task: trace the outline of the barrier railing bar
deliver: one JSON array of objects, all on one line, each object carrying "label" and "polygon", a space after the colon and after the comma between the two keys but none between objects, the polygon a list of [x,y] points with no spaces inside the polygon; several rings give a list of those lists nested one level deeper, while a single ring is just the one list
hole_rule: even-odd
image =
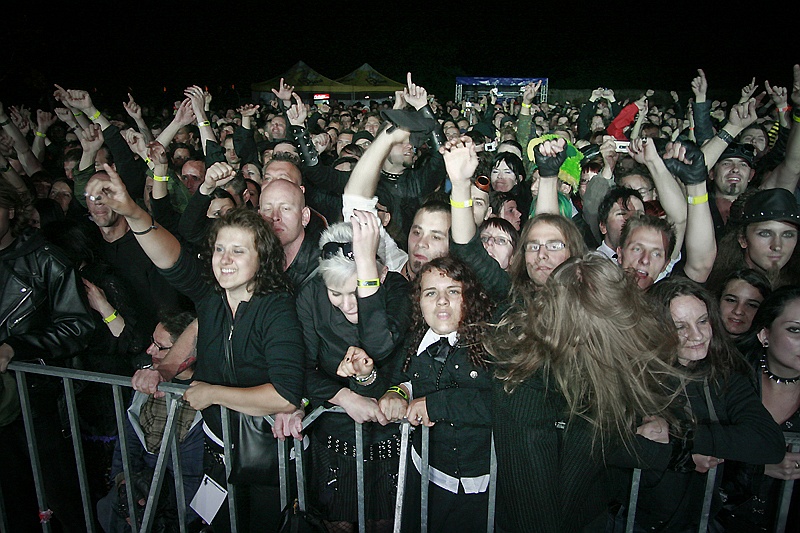
[{"label": "barrier railing bar", "polygon": [[[281,480],[279,487],[280,491],[280,495],[281,509],[285,509],[288,502],[288,485],[287,452],[287,440],[282,441],[284,442],[278,441],[278,458],[279,480]],[[271,425],[274,425],[274,418],[267,416],[267,418]]]},{"label": "barrier railing bar", "polygon": [[638,495],[641,478],[641,469],[633,469],[632,477],[629,501],[627,511],[626,533],[633,533],[634,529],[635,517],[638,500]]},{"label": "barrier railing bar", "polygon": [[420,514],[421,512],[421,533],[427,533],[428,527],[428,499],[429,477],[429,428],[421,423],[422,432],[421,453],[421,467],[420,471],[421,477]]},{"label": "barrier railing bar", "polygon": [[494,521],[496,501],[496,496],[497,462],[495,448],[495,442],[493,432],[491,436],[490,457],[490,474],[488,491],[489,495],[487,518],[487,533],[493,533],[494,529]]},{"label": "barrier railing bar", "polygon": [[223,431],[225,474],[226,487],[228,491],[227,495],[230,517],[231,533],[237,533],[238,529],[238,518],[236,512],[236,507],[235,503],[236,495],[235,484],[228,484],[227,481],[230,477],[232,465],[232,457],[231,434],[230,417],[228,409],[221,405],[221,419]]},{"label": "barrier railing bar", "polygon": [[5,509],[4,500],[2,489],[0,485],[0,533],[10,533],[10,525],[9,525]]},{"label": "barrier railing bar", "polygon": [[298,439],[294,439],[295,461],[297,484],[297,490],[298,510],[304,513],[307,509],[306,505],[305,480],[303,466],[303,454],[302,441]]},{"label": "barrier railing bar", "polygon": [[[18,388],[20,395],[21,408],[33,473],[37,500],[40,511],[45,511],[48,509],[44,487],[43,479],[36,440],[34,424],[27,387],[27,380],[24,372],[17,372],[16,375]],[[45,533],[49,533],[51,530],[50,522],[46,520],[42,522],[42,528]]]},{"label": "barrier railing bar", "polygon": [[363,438],[363,428],[362,424],[355,422],[356,458],[357,495],[358,517],[358,523],[359,533],[366,533],[365,504],[366,493],[364,483],[364,461]]},{"label": "barrier railing bar", "polygon": [[87,530],[91,533],[96,532],[94,517],[89,489],[88,478],[85,465],[85,457],[83,450],[80,430],[80,426],[77,414],[77,408],[74,391],[74,385],[72,379],[64,378],[63,383],[71,435],[76,463],[79,484],[84,514],[86,521]]},{"label": "barrier railing bar", "polygon": [[[775,533],[783,533],[786,529],[788,518],[789,509],[791,502],[795,481],[785,480],[783,484],[780,503],[775,528]],[[785,442],[788,444],[791,452],[796,453],[800,451],[800,435],[796,433],[784,433]]]},{"label": "barrier railing bar", "polygon": [[407,479],[408,458],[409,454],[410,428],[410,423],[406,420],[401,421],[401,443],[397,484],[397,488],[395,508],[395,515],[393,533],[400,533],[402,524],[402,514],[405,486]]},{"label": "barrier railing bar", "polygon": [[[186,533],[187,529],[186,518],[186,504],[183,480],[183,473],[180,460],[179,439],[177,435],[170,441],[170,448],[173,466],[173,480],[175,488],[176,500],[178,510],[179,530],[180,533]],[[180,398],[173,398],[173,402],[178,404],[179,409],[182,407]],[[179,417],[176,414],[176,424]]]},{"label": "barrier railing bar", "polygon": [[[126,480],[130,480],[132,472],[130,463],[128,446],[124,423],[126,412],[123,402],[121,385],[115,384],[112,388],[117,426],[118,435],[124,476]],[[130,512],[130,526],[133,533],[137,533],[139,526],[135,513],[133,513],[136,503],[134,499],[134,493],[130,490],[126,490],[128,508]]]},{"label": "barrier railing bar", "polygon": [[149,533],[153,525],[157,503],[163,483],[166,472],[166,467],[170,452],[170,443],[175,438],[178,402],[173,397],[172,393],[166,393],[166,400],[168,411],[167,419],[157,459],[153,477],[150,487],[146,504],[141,528],[144,533]]},{"label": "barrier railing bar", "polygon": [[717,467],[715,466],[708,470],[704,497],[701,514],[701,519],[698,531],[700,533],[705,533],[707,532],[710,515],[711,504],[713,498],[717,472]]},{"label": "barrier railing bar", "polygon": [[[27,373],[51,376],[62,378],[68,378],[111,385],[118,385],[131,388],[131,378],[123,376],[80,370],[29,363],[21,362],[11,362],[8,367],[9,370],[16,370]],[[165,382],[159,384],[158,390],[165,392],[182,395],[189,386]]]}]

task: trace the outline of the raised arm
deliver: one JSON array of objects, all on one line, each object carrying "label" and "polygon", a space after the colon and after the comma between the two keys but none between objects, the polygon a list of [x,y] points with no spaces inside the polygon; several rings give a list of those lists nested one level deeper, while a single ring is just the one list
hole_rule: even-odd
[{"label": "raised arm", "polygon": [[670,143],[664,155],[664,161],[670,171],[684,183],[686,189],[687,207],[686,233],[685,237],[686,261],[684,270],[687,277],[702,284],[706,281],[715,261],[717,249],[713,221],[710,208],[707,187],[707,171],[702,150],[695,143]]},{"label": "raised arm", "polygon": [[138,132],[143,136],[145,143],[149,144],[155,140],[153,135],[143,118],[141,106],[136,102],[130,93],[128,93],[129,100],[122,103],[128,115],[134,120]]},{"label": "raised arm", "polygon": [[0,123],[4,132],[12,139],[14,148],[17,154],[17,157],[25,172],[29,176],[33,175],[34,173],[43,169],[41,162],[36,157],[33,152],[24,135],[20,130],[17,124],[6,112],[1,102],[0,104]]},{"label": "raised arm", "polygon": [[760,188],[784,188],[794,193],[800,178],[800,65],[796,64],[793,69],[793,84],[791,98],[793,107],[791,129],[787,143],[785,158],[765,180]]},{"label": "raised arm", "polygon": [[473,238],[477,230],[474,218],[471,194],[471,177],[477,168],[479,160],[471,137],[464,136],[459,139],[447,142],[440,150],[443,156],[446,170],[452,186],[450,195],[451,211],[451,237],[456,244],[466,244]]},{"label": "raised arm", "polygon": [[534,159],[540,174],[539,192],[535,200],[535,213],[539,214],[543,213],[560,214],[558,199],[558,174],[561,166],[566,159],[566,140],[562,138],[546,140],[533,147],[528,148],[529,152],[533,151]]},{"label": "raised arm", "polygon": [[86,185],[86,195],[98,205],[105,205],[126,219],[130,228],[138,243],[157,268],[167,269],[175,265],[180,255],[180,245],[178,240],[168,231],[157,224],[153,217],[137,204],[128,193],[122,180],[113,168],[104,163],[104,169],[107,175],[96,176]]},{"label": "raised arm", "polygon": [[43,161],[46,145],[49,141],[46,134],[49,128],[58,120],[55,114],[39,109],[37,111],[37,127],[34,133],[34,138],[32,148],[32,150],[35,156],[40,162]]},{"label": "raised arm", "polygon": [[[178,107],[177,111],[173,120],[163,130],[156,140],[165,147],[169,146],[179,129],[184,126],[191,124],[195,119],[195,115],[192,104],[191,98],[185,98]],[[203,131],[201,127],[201,140]]]},{"label": "raised arm", "polygon": [[208,105],[211,100],[211,95],[198,86],[194,85],[189,87],[184,91],[184,95],[190,100],[192,109],[196,118],[201,140],[201,145],[204,155],[207,154],[206,145],[207,141],[217,142],[216,136],[207,115]]},{"label": "raised arm", "polygon": [[755,99],[751,99],[745,102],[733,105],[730,111],[727,124],[701,148],[703,152],[708,170],[710,171],[729,144],[745,129],[753,123],[757,118]]}]

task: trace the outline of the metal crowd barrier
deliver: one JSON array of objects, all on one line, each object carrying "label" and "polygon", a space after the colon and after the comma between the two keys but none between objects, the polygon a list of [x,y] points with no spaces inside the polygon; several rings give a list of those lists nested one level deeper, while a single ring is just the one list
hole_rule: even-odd
[{"label": "metal crowd barrier", "polygon": [[[124,422],[127,410],[122,393],[123,387],[131,388],[130,377],[18,362],[8,365],[16,376],[39,509],[48,510],[30,405],[26,373],[62,378],[73,444],[84,515],[89,533],[97,531],[84,458],[74,387],[75,380],[106,384],[112,387],[124,477],[131,480],[131,468]],[[180,533],[186,533],[186,507],[176,428],[178,401],[187,386],[163,382],[158,388],[166,394],[168,414],[163,437],[141,523],[137,523],[136,513],[130,512],[132,533],[149,533],[154,523],[156,506],[166,472],[168,459],[172,460]],[[395,506],[394,532],[399,533],[402,525],[403,506],[410,452],[411,425],[405,419],[401,424],[401,448],[399,461],[398,484]],[[363,430],[361,424],[355,422],[358,526],[359,533],[366,533]],[[428,486],[430,431],[428,427],[420,426],[422,440],[421,455],[421,533],[428,532]],[[298,510],[307,511],[306,480],[303,464],[303,441],[294,439]],[[493,532],[496,503],[497,464],[494,441],[492,437],[490,455],[489,503],[486,527],[487,532]],[[289,481],[287,461],[288,441],[278,442],[281,509],[289,506]],[[628,509],[626,532],[634,532],[636,506],[640,485],[641,471],[637,469],[633,472]],[[793,487],[793,482],[784,482],[775,531],[781,533],[785,531]],[[716,472],[714,468],[709,470],[699,532],[706,532]],[[221,410],[225,457],[231,457],[231,433],[229,412],[224,406]],[[227,486],[231,531],[237,532],[236,484]],[[327,409],[319,408],[304,416],[303,432],[320,416],[327,413],[345,413],[344,409],[335,407]],[[0,533],[11,533],[3,503],[0,492]],[[786,433],[785,438],[792,452],[800,451],[800,435]],[[127,491],[128,509],[136,509],[133,491]],[[50,523],[44,520],[41,529],[46,533],[51,531]],[[226,477],[230,475],[231,461],[225,461]],[[272,417],[264,417],[273,425]]]}]

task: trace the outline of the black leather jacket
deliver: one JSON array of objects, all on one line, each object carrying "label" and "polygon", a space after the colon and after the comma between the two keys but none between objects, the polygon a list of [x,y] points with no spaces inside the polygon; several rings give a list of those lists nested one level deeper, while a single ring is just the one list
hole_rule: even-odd
[{"label": "black leather jacket", "polygon": [[73,356],[86,347],[94,326],[76,271],[58,248],[46,242],[38,233],[28,232],[18,237],[7,249],[0,251],[0,343],[8,343],[15,351],[14,360],[42,359],[48,362]]}]

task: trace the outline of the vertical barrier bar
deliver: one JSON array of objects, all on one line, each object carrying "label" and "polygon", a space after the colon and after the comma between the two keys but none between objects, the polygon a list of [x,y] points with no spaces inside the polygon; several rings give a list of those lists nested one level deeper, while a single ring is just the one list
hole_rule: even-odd
[{"label": "vertical barrier bar", "polygon": [[626,533],[633,533],[634,529],[635,517],[638,500],[638,495],[641,478],[641,469],[634,469],[632,476],[631,489],[627,511]]},{"label": "vertical barrier bar", "polygon": [[366,533],[365,504],[364,466],[363,431],[363,425],[355,421],[356,455],[357,493],[358,521],[359,533]]},{"label": "vertical barrier bar", "polygon": [[705,533],[707,532],[710,515],[711,504],[714,493],[717,470],[716,466],[708,470],[705,491],[701,515],[701,519],[698,531],[701,533]]},{"label": "vertical barrier bar", "polygon": [[0,485],[0,533],[11,533],[5,508],[2,488]]},{"label": "vertical barrier bar", "polygon": [[[288,478],[287,457],[287,440],[282,441],[278,440],[277,442],[278,450],[278,459],[280,498],[281,509],[285,509],[288,502],[288,486],[289,482]],[[267,418],[271,425],[274,425],[274,418],[267,416]]]},{"label": "vertical barrier bar", "polygon": [[73,446],[82,501],[84,514],[86,521],[87,531],[94,533],[96,529],[90,494],[88,486],[88,476],[86,472],[85,461],[82,444],[74,390],[74,385],[72,379],[68,378],[63,378],[63,383]]},{"label": "vertical barrier bar", "polygon": [[[780,502],[776,519],[775,530],[776,533],[783,533],[786,529],[788,518],[789,509],[791,502],[795,481],[791,480],[783,481],[783,486],[781,492]],[[789,444],[789,450],[794,453],[800,452],[800,436],[793,433],[784,433],[786,443]]]},{"label": "vertical barrier bar", "polygon": [[427,533],[428,527],[428,499],[429,477],[429,428],[421,423],[422,436],[421,459],[421,493],[420,497],[421,507],[421,525],[420,529],[421,533]]},{"label": "vertical barrier bar", "polygon": [[[38,505],[40,510],[44,511],[48,509],[46,499],[41,468],[36,440],[33,418],[30,405],[30,399],[28,393],[26,376],[24,372],[16,372],[17,383],[20,396],[21,407],[31,463],[34,479]],[[42,528],[45,533],[49,533],[51,529],[49,521],[42,522]]]},{"label": "vertical barrier bar", "polygon": [[174,398],[172,393],[166,393],[165,399],[168,409],[168,414],[153,476],[144,512],[141,528],[144,533],[149,533],[152,527],[157,507],[157,501],[162,487],[163,481],[166,471],[166,466],[170,453],[170,446],[175,437],[176,427],[178,402]]},{"label": "vertical barrier bar", "polygon": [[490,455],[490,475],[488,491],[489,491],[488,513],[487,520],[487,533],[493,533],[494,529],[494,521],[496,501],[496,493],[497,489],[496,485],[497,475],[497,461],[496,457],[494,436],[492,432],[491,440]]},{"label": "vertical barrier bar", "polygon": [[306,511],[306,492],[303,461],[302,454],[302,441],[294,438],[295,462],[297,485],[297,491],[298,509],[301,513]]},{"label": "vertical barrier bar", "polygon": [[[127,440],[124,423],[124,418],[127,414],[123,402],[121,387],[118,385],[112,385],[112,390],[114,399],[115,415],[117,424],[118,436],[125,480],[131,479],[131,468]],[[133,533],[137,533],[139,525],[136,518],[136,513],[133,512],[137,503],[131,490],[126,490],[128,507],[130,511],[130,526]]]},{"label": "vertical barrier bar", "polygon": [[[183,474],[180,456],[180,442],[177,434],[171,441],[170,446],[173,468],[173,476],[178,514],[179,528],[180,533],[186,533],[187,529],[186,520],[186,504],[183,480]],[[173,401],[178,404],[178,410],[182,407],[182,399],[174,399]],[[180,418],[176,415],[176,420]]]},{"label": "vertical barrier bar", "polygon": [[400,533],[402,524],[403,503],[407,474],[409,450],[410,432],[410,425],[407,420],[401,421],[401,442],[399,462],[396,499],[395,508],[395,518],[394,522],[393,533]]},{"label": "vertical barrier bar", "polygon": [[[230,478],[232,463],[232,441],[229,410],[226,407],[220,406],[223,432],[225,472],[225,481]],[[237,533],[238,529],[238,520],[236,512],[235,497],[235,484],[225,484],[229,494],[227,495],[230,515],[230,525],[232,533]]]}]

